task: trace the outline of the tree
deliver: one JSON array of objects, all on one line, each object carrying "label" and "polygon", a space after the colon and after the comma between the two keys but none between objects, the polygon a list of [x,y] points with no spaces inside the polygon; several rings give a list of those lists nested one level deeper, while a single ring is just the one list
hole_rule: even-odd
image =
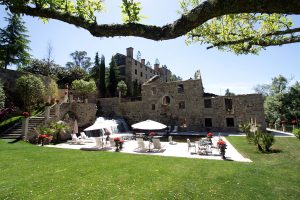
[{"label": "tree", "polygon": [[180,81],[183,79],[179,76],[174,75],[176,74],[171,74],[170,79],[170,81]]},{"label": "tree", "polygon": [[0,111],[3,107],[4,109],[5,103],[5,98],[6,100],[5,92],[3,87],[4,87],[2,82],[0,79]]},{"label": "tree", "polygon": [[47,100],[55,100],[58,96],[58,86],[56,82],[52,79],[49,80],[51,81],[47,84],[45,88],[47,92],[46,94],[49,99]]},{"label": "tree", "polygon": [[90,77],[91,77],[95,80],[97,87],[100,93],[99,85],[100,73],[100,63],[98,51],[95,56],[94,65],[94,66],[95,67],[91,68],[90,73]]},{"label": "tree", "polygon": [[280,75],[277,77],[272,78],[272,83],[270,84],[266,84],[259,86],[257,86],[259,92],[261,92],[267,95],[265,98],[264,104],[264,108],[266,117],[266,120],[271,123],[281,123],[281,121],[285,121],[289,119],[291,114],[290,115],[290,110],[287,105],[289,105],[291,99],[287,98],[287,94],[289,93],[288,88],[288,81],[284,76]]},{"label": "tree", "polygon": [[102,54],[101,58],[100,67],[100,76],[99,85],[100,95],[101,97],[105,97],[106,95],[106,83],[105,79],[106,71],[105,62],[105,58]]},{"label": "tree", "polygon": [[76,93],[83,96],[83,98],[86,98],[87,94],[91,93],[96,91],[96,85],[95,81],[85,81],[82,79],[80,80],[74,80],[72,83],[72,88],[74,91]]},{"label": "tree", "polygon": [[181,15],[178,19],[163,26],[150,25],[146,25],[139,23],[143,17],[141,13],[142,6],[140,2],[133,0],[122,0],[121,9],[123,24],[99,24],[96,15],[104,11],[104,1],[92,0],[84,0],[76,1],[68,0],[64,1],[58,0],[50,0],[36,1],[30,0],[19,2],[21,1],[0,0],[0,4],[5,5],[11,12],[51,19],[59,20],[88,30],[93,36],[100,37],[129,36],[135,36],[155,40],[166,40],[176,38],[186,34],[188,38],[187,42],[200,42],[200,44],[207,43],[212,45],[208,48],[215,47],[221,50],[229,50],[238,54],[243,53],[257,53],[260,49],[265,47],[299,42],[300,38],[299,34],[300,28],[292,26],[291,20],[287,18],[285,14],[300,14],[300,5],[298,0],[266,0],[262,1],[248,0],[211,0],[207,1],[197,0],[180,0]]},{"label": "tree", "polygon": [[8,13],[8,17],[4,18],[8,23],[7,27],[3,28],[5,29],[0,29],[0,60],[2,67],[3,65],[6,70],[8,65],[15,64],[19,66],[22,65],[27,64],[31,55],[27,52],[31,49],[28,46],[28,45],[30,41],[28,39],[27,30],[24,23],[19,15],[13,14],[13,15]]},{"label": "tree", "polygon": [[79,67],[83,69],[87,72],[89,68],[92,64],[91,62],[91,58],[87,56],[87,52],[85,51],[76,51],[70,54],[71,58],[72,56],[73,62],[70,62],[66,63],[66,66],[69,68]]},{"label": "tree", "polygon": [[19,98],[21,105],[25,109],[31,110],[38,103],[43,101],[43,97],[45,90],[45,86],[43,81],[39,77],[32,75],[24,75],[17,79],[16,84],[16,92],[19,96]]},{"label": "tree", "polygon": [[225,92],[225,96],[234,96],[236,95],[228,90],[230,89],[226,89]]},{"label": "tree", "polygon": [[122,80],[118,82],[117,87],[117,91],[119,91],[123,97],[124,96],[127,94],[127,87],[126,83]]},{"label": "tree", "polygon": [[54,62],[53,60],[47,61],[49,60],[41,59],[43,60],[35,59],[31,59],[29,63],[26,65],[25,65],[18,67],[18,70],[21,71],[29,72],[35,74],[39,74],[45,76],[49,76],[52,78],[57,79],[58,73],[62,67]]},{"label": "tree", "polygon": [[109,92],[112,97],[114,97],[116,96],[117,86],[119,79],[119,71],[116,65],[114,58],[114,56],[112,56],[110,64],[108,78],[108,82],[107,87]]}]

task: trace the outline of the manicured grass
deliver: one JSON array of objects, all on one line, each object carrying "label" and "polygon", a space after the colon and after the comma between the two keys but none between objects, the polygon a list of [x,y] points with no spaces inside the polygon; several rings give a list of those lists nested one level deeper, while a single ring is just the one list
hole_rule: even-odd
[{"label": "manicured grass", "polygon": [[237,162],[152,156],[134,155],[110,152],[90,152],[39,147],[21,142],[10,144],[5,141],[0,141],[0,199],[133,199],[254,199],[299,199],[300,193],[300,177],[299,173],[300,159],[300,142],[294,138],[277,138],[275,148],[283,152],[270,154],[261,154],[256,151],[254,146],[248,145],[243,137],[230,137],[229,140],[238,148],[240,152],[254,161],[253,163],[241,163]]}]

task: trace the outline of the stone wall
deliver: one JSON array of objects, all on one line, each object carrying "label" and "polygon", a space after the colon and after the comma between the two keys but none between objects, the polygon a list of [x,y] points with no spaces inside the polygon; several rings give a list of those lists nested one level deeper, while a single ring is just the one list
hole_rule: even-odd
[{"label": "stone wall", "polygon": [[80,127],[83,127],[88,126],[94,123],[96,119],[96,104],[92,103],[62,103],[60,107],[60,119],[64,119],[65,118],[67,113],[68,113],[69,117],[75,119],[77,119],[79,128]]}]

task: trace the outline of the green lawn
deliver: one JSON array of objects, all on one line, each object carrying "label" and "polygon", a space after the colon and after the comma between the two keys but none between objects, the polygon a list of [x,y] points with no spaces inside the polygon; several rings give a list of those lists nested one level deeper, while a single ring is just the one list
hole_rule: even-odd
[{"label": "green lawn", "polygon": [[273,199],[299,199],[300,195],[300,141],[294,138],[278,138],[274,147],[282,152],[270,154],[261,154],[256,151],[254,146],[248,145],[243,137],[230,137],[229,139],[240,152],[254,161],[253,163],[243,163],[227,161],[221,161],[198,159],[135,155],[111,152],[90,152],[75,150],[68,150],[39,147],[21,142],[9,144],[4,140],[0,141],[0,199],[134,199],[240,199]]}]

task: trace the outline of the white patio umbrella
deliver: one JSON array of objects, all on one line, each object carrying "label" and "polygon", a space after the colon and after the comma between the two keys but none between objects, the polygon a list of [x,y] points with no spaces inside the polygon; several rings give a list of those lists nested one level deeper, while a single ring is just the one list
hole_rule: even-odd
[{"label": "white patio umbrella", "polygon": [[76,119],[74,122],[73,129],[73,133],[76,134],[78,133],[78,124]]},{"label": "white patio umbrella", "polygon": [[165,129],[167,126],[161,123],[151,120],[145,120],[147,121],[143,121],[132,125],[131,124],[132,128],[136,129],[147,130],[158,130]]}]

